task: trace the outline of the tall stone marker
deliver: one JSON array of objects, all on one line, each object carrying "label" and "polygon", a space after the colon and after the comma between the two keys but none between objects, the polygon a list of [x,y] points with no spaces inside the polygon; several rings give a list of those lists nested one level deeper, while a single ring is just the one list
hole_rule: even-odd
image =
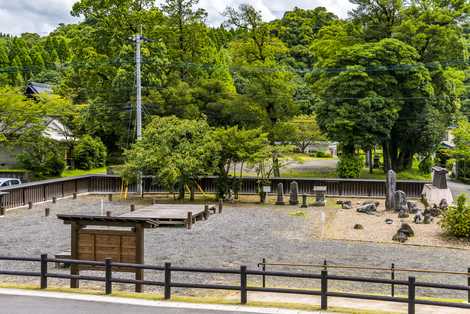
[{"label": "tall stone marker", "polygon": [[453,197],[451,192],[447,185],[447,180],[446,176],[448,172],[445,168],[437,167],[433,167],[433,179],[432,184],[427,184],[423,186],[422,196],[423,200],[429,207],[438,206],[445,200],[448,204],[452,204],[453,200]]},{"label": "tall stone marker", "polygon": [[385,204],[386,210],[392,210],[394,207],[395,202],[396,182],[396,174],[393,170],[389,170],[387,173],[386,182],[386,200]]},{"label": "tall stone marker", "polygon": [[281,183],[279,183],[277,189],[277,198],[276,205],[285,205],[284,198],[284,193],[283,184]]},{"label": "tall stone marker", "polygon": [[289,204],[292,205],[297,205],[299,204],[298,195],[298,184],[296,181],[292,181],[290,185],[290,195]]}]

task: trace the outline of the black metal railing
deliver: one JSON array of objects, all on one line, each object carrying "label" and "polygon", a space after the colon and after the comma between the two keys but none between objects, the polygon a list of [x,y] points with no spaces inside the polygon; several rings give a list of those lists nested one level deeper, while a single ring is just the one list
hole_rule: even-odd
[{"label": "black metal railing", "polygon": [[[113,284],[117,283],[163,287],[164,298],[168,300],[172,298],[172,288],[210,289],[217,290],[227,290],[240,292],[240,303],[245,305],[248,301],[248,292],[261,292],[295,294],[320,296],[320,305],[322,310],[328,310],[328,297],[336,297],[366,300],[373,300],[404,303],[408,304],[408,313],[414,314],[416,305],[427,305],[470,309],[470,304],[464,303],[434,301],[416,298],[416,288],[420,287],[462,291],[470,291],[470,287],[466,285],[455,285],[415,281],[415,277],[411,276],[406,280],[387,279],[353,276],[335,275],[329,274],[324,264],[319,266],[323,268],[319,273],[257,270],[249,270],[244,264],[237,269],[182,267],[175,267],[168,263],[160,266],[114,262],[108,258],[101,262],[95,261],[49,258],[46,254],[42,254],[40,258],[20,257],[0,257],[0,261],[23,261],[40,263],[40,272],[0,270],[0,275],[40,277],[40,289],[47,289],[49,278],[67,279],[74,282],[83,281],[103,282],[105,287],[105,294],[112,294]],[[343,292],[328,291],[329,283],[342,281],[402,286],[407,288],[407,297],[386,296]],[[278,277],[297,278],[318,280],[320,284],[320,290],[267,287],[248,286],[248,276],[265,277]],[[235,285],[209,284],[178,282],[173,281],[172,274],[182,272],[204,274],[229,274],[239,276],[239,284]],[[104,276],[74,275],[49,272],[48,263],[61,263],[101,267],[104,271]],[[114,268],[121,268],[151,270],[163,272],[163,281],[129,279],[116,277]],[[326,265],[327,268],[332,266]]]}]

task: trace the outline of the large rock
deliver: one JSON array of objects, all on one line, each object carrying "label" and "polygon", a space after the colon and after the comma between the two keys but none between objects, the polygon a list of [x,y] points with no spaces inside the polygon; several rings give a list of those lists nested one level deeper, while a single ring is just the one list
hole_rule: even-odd
[{"label": "large rock", "polygon": [[377,208],[375,204],[365,204],[367,205],[363,205],[357,208],[356,211],[360,213],[372,214],[376,212],[377,210]]},{"label": "large rock", "polygon": [[292,205],[297,205],[299,204],[298,195],[299,191],[298,187],[298,183],[296,181],[292,181],[290,185],[290,193],[289,204]]},{"label": "large rock", "polygon": [[408,211],[407,199],[406,196],[405,192],[399,190],[395,192],[394,200],[394,204],[393,208],[395,211],[396,212],[400,212],[401,210]]},{"label": "large rock", "polygon": [[440,201],[439,208],[442,212],[443,211],[447,210],[449,205],[448,204],[447,200],[444,198]]},{"label": "large rock", "polygon": [[400,231],[404,233],[409,237],[413,237],[414,236],[414,232],[410,225],[407,223],[402,223],[402,224],[399,230]]},{"label": "large rock", "polygon": [[285,205],[284,198],[284,191],[283,184],[281,183],[279,183],[277,189],[277,198],[276,205]]},{"label": "large rock", "polygon": [[398,230],[396,234],[393,236],[392,240],[395,241],[402,243],[406,242],[408,240],[408,236],[405,233]]},{"label": "large rock", "polygon": [[342,209],[352,209],[352,201],[348,200],[347,201],[343,201],[341,205],[342,207]]},{"label": "large rock", "polygon": [[415,224],[422,224],[424,221],[424,217],[423,213],[419,210],[418,211],[414,217],[414,219],[413,220]]},{"label": "large rock", "polygon": [[396,182],[396,175],[394,171],[390,169],[387,173],[386,184],[386,200],[385,204],[386,210],[392,210],[394,207],[395,202]]},{"label": "large rock", "polygon": [[418,202],[412,201],[408,201],[407,203],[408,211],[413,214],[416,214],[417,213],[419,209],[417,203]]}]

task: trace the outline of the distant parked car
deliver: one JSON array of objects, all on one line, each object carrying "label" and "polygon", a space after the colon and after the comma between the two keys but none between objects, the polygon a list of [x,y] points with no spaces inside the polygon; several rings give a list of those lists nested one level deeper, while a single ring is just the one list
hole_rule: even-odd
[{"label": "distant parked car", "polygon": [[0,188],[3,187],[12,186],[21,184],[21,180],[20,179],[12,178],[0,178]]}]

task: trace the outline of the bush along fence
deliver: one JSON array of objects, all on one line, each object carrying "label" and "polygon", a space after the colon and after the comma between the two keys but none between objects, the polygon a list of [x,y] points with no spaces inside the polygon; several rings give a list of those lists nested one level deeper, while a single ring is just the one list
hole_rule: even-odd
[{"label": "bush along fence", "polygon": [[[39,181],[0,189],[0,195],[3,191],[7,195],[0,196],[0,207],[5,209],[14,208],[36,203],[83,193],[118,193],[123,191],[123,182],[119,176],[107,175],[86,175],[75,177]],[[336,196],[384,197],[386,192],[385,181],[377,180],[319,179],[289,178],[271,178],[270,182],[272,194],[276,192],[278,184],[282,183],[286,192],[292,180],[298,182],[299,193],[312,193],[314,186],[327,186],[327,195]],[[424,181],[397,181],[397,189],[404,191],[408,197],[417,197],[421,195],[424,184],[429,183]],[[246,177],[241,180],[239,194],[256,194],[258,190],[258,180],[254,177]],[[204,193],[217,193],[217,176],[201,177],[198,183]],[[151,177],[145,177],[143,181],[143,193],[163,193],[168,192]],[[128,192],[137,192],[136,185],[129,185]]]},{"label": "bush along fence", "polygon": [[[248,292],[263,292],[320,296],[322,310],[327,310],[329,298],[334,297],[404,303],[408,305],[408,314],[415,314],[416,305],[426,305],[470,309],[470,304],[462,303],[433,301],[416,298],[416,288],[421,287],[465,291],[470,291],[470,285],[451,285],[416,281],[416,277],[408,277],[408,280],[383,279],[353,276],[330,275],[326,267],[318,273],[252,270],[243,265],[236,269],[217,268],[176,267],[167,262],[162,266],[158,266],[139,264],[117,263],[108,258],[102,262],[78,260],[49,258],[45,253],[39,257],[0,257],[1,261],[24,262],[39,262],[39,271],[12,271],[0,270],[0,275],[39,277],[40,289],[48,289],[48,278],[56,278],[70,280],[71,286],[77,287],[80,281],[104,282],[105,294],[112,294],[114,284],[118,283],[145,286],[152,286],[163,287],[164,298],[168,300],[172,298],[172,288],[182,288],[239,291],[240,295],[240,303],[245,305],[248,301]],[[386,296],[340,292],[333,292],[328,290],[329,283],[343,281],[400,286],[407,288],[407,297]],[[252,277],[260,277],[260,276],[296,278],[316,280],[320,283],[320,290],[311,290],[284,288],[257,287],[248,285],[248,279]],[[171,276],[176,273],[221,274],[229,274],[239,277],[238,285],[205,284],[181,282],[175,282]],[[100,267],[104,272],[104,276],[73,275],[49,272],[48,263],[63,263],[71,265]],[[140,280],[120,278],[116,276],[115,268],[138,269],[157,271],[163,273],[163,281]]]}]

